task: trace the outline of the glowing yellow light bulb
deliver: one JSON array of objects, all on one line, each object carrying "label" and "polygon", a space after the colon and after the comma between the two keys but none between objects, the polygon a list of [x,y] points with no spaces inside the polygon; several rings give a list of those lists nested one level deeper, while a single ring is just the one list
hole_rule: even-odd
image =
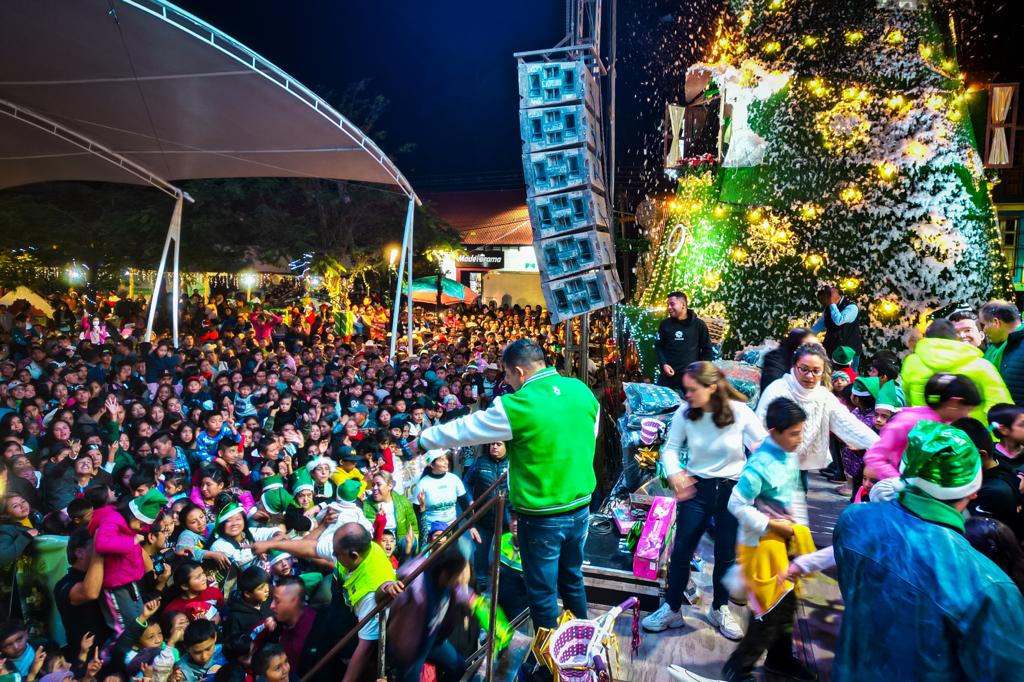
[{"label": "glowing yellow light bulb", "polygon": [[885,39],[889,44],[896,45],[902,44],[905,40],[904,34],[899,29],[895,29],[886,34]]},{"label": "glowing yellow light bulb", "polygon": [[784,229],[779,229],[774,232],[773,237],[774,241],[778,243],[782,243],[788,241],[789,237],[788,231]]},{"label": "glowing yellow light bulb", "polygon": [[893,180],[898,174],[898,168],[894,165],[890,163],[884,163],[879,166],[878,170],[879,174],[883,180]]},{"label": "glowing yellow light bulb", "polygon": [[841,282],[840,287],[845,290],[853,290],[857,288],[860,283],[858,279],[851,277],[845,279]]},{"label": "glowing yellow light bulb", "polygon": [[945,103],[945,99],[941,95],[935,94],[930,96],[926,100],[926,105],[931,109],[936,110],[942,108]]},{"label": "glowing yellow light bulb", "polygon": [[739,18],[742,25],[745,26],[749,25],[752,18],[752,12],[749,8],[741,14]]},{"label": "glowing yellow light bulb", "polygon": [[817,268],[823,265],[823,259],[820,255],[811,253],[813,254],[808,255],[806,259],[806,263],[813,268]]},{"label": "glowing yellow light bulb", "polygon": [[902,95],[898,94],[891,97],[887,100],[887,105],[892,109],[896,109],[902,107],[905,103],[905,99]]},{"label": "glowing yellow light bulb", "polygon": [[959,109],[955,109],[949,112],[949,116],[950,120],[954,121],[958,121],[962,119],[962,113]]},{"label": "glowing yellow light bulb", "polygon": [[730,43],[729,39],[725,37],[718,39],[718,46],[724,49],[729,47]]},{"label": "glowing yellow light bulb", "polygon": [[812,35],[805,35],[802,40],[802,43],[804,47],[812,48],[818,45],[820,41],[819,37]]},{"label": "glowing yellow light bulb", "polygon": [[920,141],[914,140],[907,144],[905,148],[905,153],[910,157],[916,160],[923,160],[927,158],[929,154],[929,148]]},{"label": "glowing yellow light bulb", "polygon": [[763,214],[761,208],[756,208],[749,211],[747,215],[748,220],[753,223],[757,222],[761,220]]},{"label": "glowing yellow light bulb", "polygon": [[887,301],[882,302],[879,307],[881,313],[886,316],[891,316],[898,312],[899,308],[897,304],[891,301]]},{"label": "glowing yellow light bulb", "polygon": [[934,48],[929,45],[920,45],[920,52],[921,56],[925,59],[930,59],[934,52]]},{"label": "glowing yellow light bulb", "polygon": [[863,198],[863,194],[859,188],[850,186],[841,191],[840,196],[841,200],[848,205],[853,205],[859,203]]},{"label": "glowing yellow light bulb", "polygon": [[943,69],[948,70],[952,69],[954,65],[954,63],[952,59],[944,59],[941,64]]},{"label": "glowing yellow light bulb", "polygon": [[856,30],[846,31],[844,38],[845,38],[845,43],[850,46],[855,46],[862,42],[864,38],[863,32]]},{"label": "glowing yellow light bulb", "polygon": [[781,10],[784,6],[784,0],[770,0],[769,4],[769,8],[773,10]]},{"label": "glowing yellow light bulb", "polygon": [[763,50],[766,54],[775,54],[781,51],[781,44],[777,41],[773,41],[764,45]]},{"label": "glowing yellow light bulb", "polygon": [[820,216],[822,210],[820,207],[814,204],[804,204],[800,210],[801,217],[805,220],[813,220]]},{"label": "glowing yellow light bulb", "polygon": [[743,262],[747,260],[748,256],[747,252],[744,248],[740,247],[736,247],[731,250],[730,255],[733,260],[737,262]]},{"label": "glowing yellow light bulb", "polygon": [[714,216],[719,218],[723,217],[726,213],[726,209],[722,206],[718,204],[713,211]]}]

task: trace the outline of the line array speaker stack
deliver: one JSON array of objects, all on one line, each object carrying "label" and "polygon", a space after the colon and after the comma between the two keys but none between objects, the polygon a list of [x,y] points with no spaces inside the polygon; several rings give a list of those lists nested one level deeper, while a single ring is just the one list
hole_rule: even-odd
[{"label": "line array speaker stack", "polygon": [[554,324],[609,306],[622,299],[623,293],[615,268],[614,244],[609,232],[610,218],[606,193],[603,133],[599,87],[585,60],[519,62],[520,125],[528,205],[543,293]]}]

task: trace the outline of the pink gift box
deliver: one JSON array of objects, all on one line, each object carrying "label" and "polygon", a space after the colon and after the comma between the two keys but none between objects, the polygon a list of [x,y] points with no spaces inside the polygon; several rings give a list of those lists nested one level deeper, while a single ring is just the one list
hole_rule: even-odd
[{"label": "pink gift box", "polygon": [[668,497],[654,497],[635,551],[633,567],[634,576],[650,580],[657,580],[660,562],[669,535],[675,521],[676,499]]}]

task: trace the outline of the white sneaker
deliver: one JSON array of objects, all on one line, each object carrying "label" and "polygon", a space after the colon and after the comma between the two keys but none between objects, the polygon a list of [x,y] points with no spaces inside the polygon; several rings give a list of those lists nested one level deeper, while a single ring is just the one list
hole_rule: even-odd
[{"label": "white sneaker", "polygon": [[735,641],[742,639],[743,635],[743,631],[726,604],[716,609],[709,610],[708,617],[709,622],[714,626],[728,639]]},{"label": "white sneaker", "polygon": [[667,603],[663,603],[657,610],[647,615],[641,620],[641,624],[644,629],[650,632],[660,632],[670,628],[677,628],[682,627],[686,624],[680,611],[675,611],[671,609]]}]

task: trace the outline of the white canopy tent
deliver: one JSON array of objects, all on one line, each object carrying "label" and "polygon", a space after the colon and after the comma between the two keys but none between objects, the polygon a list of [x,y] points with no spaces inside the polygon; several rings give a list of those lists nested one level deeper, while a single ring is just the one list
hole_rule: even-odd
[{"label": "white canopy tent", "polygon": [[[308,177],[350,180],[393,185],[409,198],[398,287],[407,268],[411,279],[413,214],[418,198],[401,172],[365,134],[313,92],[261,56],[198,18],[162,0],[7,0],[0,4],[0,188],[61,179],[150,184],[175,197],[176,203],[157,277],[160,282],[173,241],[173,298],[178,301],[181,201],[190,198],[172,183],[184,179],[247,177]],[[392,356],[397,335],[398,294],[393,319]],[[156,309],[156,286],[146,334],[151,331]],[[174,336],[177,343],[177,305],[172,315]]]}]

